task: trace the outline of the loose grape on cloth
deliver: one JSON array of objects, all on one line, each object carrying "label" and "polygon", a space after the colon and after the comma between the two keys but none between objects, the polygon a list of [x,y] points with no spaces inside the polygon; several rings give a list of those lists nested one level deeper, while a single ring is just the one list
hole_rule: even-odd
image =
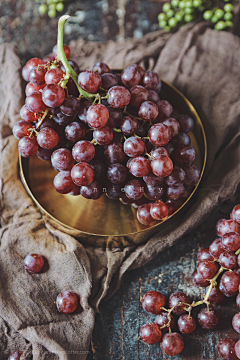
[{"label": "loose grape on cloth", "polygon": [[[149,34],[140,40],[128,40],[122,44],[111,42],[105,44],[86,42],[79,40],[71,43],[72,57],[79,65],[81,69],[90,69],[97,61],[103,61],[113,68],[123,68],[133,63],[139,63],[149,69],[157,71],[162,79],[171,83],[186,95],[196,108],[204,124],[208,142],[208,159],[204,177],[195,197],[195,201],[190,209],[182,214],[181,222],[155,235],[143,245],[120,248],[113,246],[114,238],[107,238],[106,247],[99,248],[81,244],[81,239],[76,238],[74,232],[66,231],[58,225],[41,214],[25,191],[19,177],[17,141],[11,133],[13,125],[19,118],[19,111],[24,101],[21,83],[21,70],[20,61],[14,48],[8,44],[1,44],[0,49],[0,139],[1,159],[0,166],[1,200],[0,285],[0,360],[5,360],[15,350],[24,351],[22,359],[45,360],[86,360],[94,324],[94,315],[102,300],[110,297],[118,288],[124,276],[129,270],[142,266],[198,226],[214,227],[218,216],[217,211],[226,200],[233,200],[237,197],[240,174],[240,38],[230,33],[213,31],[201,23],[184,27],[172,35],[160,31]],[[55,303],[56,296],[64,290],[70,290],[79,295],[81,305],[75,313],[68,315],[58,313]],[[23,266],[23,260],[29,252],[41,254],[48,261],[42,274],[28,274]]]}]

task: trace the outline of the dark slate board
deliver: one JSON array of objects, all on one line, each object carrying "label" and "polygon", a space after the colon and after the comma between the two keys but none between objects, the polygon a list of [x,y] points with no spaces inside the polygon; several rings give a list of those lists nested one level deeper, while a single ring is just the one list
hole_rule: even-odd
[{"label": "dark slate board", "polygon": [[[171,359],[168,355],[163,355],[159,345],[145,345],[138,336],[141,328],[146,322],[155,322],[155,316],[145,312],[141,305],[141,298],[148,290],[157,290],[163,293],[167,298],[173,291],[183,291],[193,300],[200,300],[205,289],[196,287],[191,280],[191,275],[196,266],[197,254],[200,249],[208,246],[216,237],[214,228],[204,233],[197,232],[186,236],[171,248],[165,251],[143,267],[132,271],[128,273],[121,287],[113,297],[107,301],[103,302],[100,308],[100,313],[96,313],[96,322],[87,360],[138,360]],[[229,336],[238,341],[240,337],[233,329],[231,325],[232,316],[239,311],[234,297],[231,298],[225,298],[221,305],[216,306],[219,316],[219,323],[214,330],[202,330],[198,324],[195,331],[189,335],[183,335],[185,346],[181,354],[173,358],[177,360],[221,359],[217,352],[217,345],[222,338]],[[193,316],[197,319],[197,313],[204,306],[198,306],[192,312]],[[176,324],[174,328],[177,331]]]}]

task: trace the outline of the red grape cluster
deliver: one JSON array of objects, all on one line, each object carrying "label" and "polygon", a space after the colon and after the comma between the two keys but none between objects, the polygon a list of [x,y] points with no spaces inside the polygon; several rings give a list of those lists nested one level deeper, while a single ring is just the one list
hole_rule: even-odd
[{"label": "red grape cluster", "polygon": [[[140,335],[143,341],[149,344],[154,344],[160,341],[161,348],[164,353],[171,356],[179,354],[183,349],[184,345],[182,336],[176,332],[170,332],[174,326],[175,320],[172,314],[180,315],[177,321],[178,328],[181,333],[186,334],[192,333],[196,327],[196,321],[191,315],[192,309],[199,305],[206,304],[207,308],[202,308],[198,314],[197,319],[200,326],[204,329],[213,329],[218,323],[218,313],[211,304],[220,304],[224,298],[224,296],[229,297],[237,295],[236,302],[240,309],[240,207],[240,203],[233,208],[229,219],[222,219],[217,222],[216,227],[216,232],[219,237],[212,242],[209,247],[201,250],[198,254],[198,265],[192,275],[192,280],[198,286],[207,288],[203,300],[195,301],[191,302],[187,295],[181,292],[176,292],[171,294],[168,301],[168,308],[165,308],[166,300],[164,296],[158,291],[150,291],[145,294],[142,300],[142,305],[145,311],[151,314],[157,315],[155,323],[148,323],[141,328]],[[230,338],[223,338],[218,345],[218,352],[222,359],[227,360],[240,359],[240,340],[236,342]],[[232,327],[240,334],[240,311],[232,318]],[[217,281],[221,274],[220,280]]]},{"label": "red grape cluster", "polygon": [[[53,181],[54,188],[61,194],[81,195],[88,199],[97,199],[105,192],[110,199],[119,199],[125,204],[131,204],[137,208],[137,218],[143,225],[148,225],[157,220],[161,220],[171,215],[184,203],[184,199],[190,194],[200,178],[200,170],[193,164],[196,152],[190,141],[189,132],[193,130],[194,120],[187,115],[181,115],[176,119],[172,117],[173,106],[167,101],[160,99],[158,94],[161,88],[161,81],[157,73],[145,70],[137,64],[128,66],[120,74],[112,72],[106,63],[96,63],[92,70],[80,71],[78,65],[72,61],[68,62],[77,79],[76,84],[57,56],[57,49],[55,45],[52,55],[48,55],[43,59],[31,58],[22,69],[23,78],[27,81],[25,105],[21,108],[20,115],[22,119],[15,124],[12,132],[19,141],[19,153],[24,157],[31,157],[36,154],[41,160],[50,160],[54,169],[59,171]],[[67,59],[71,56],[69,47],[65,44],[63,50]]]}]

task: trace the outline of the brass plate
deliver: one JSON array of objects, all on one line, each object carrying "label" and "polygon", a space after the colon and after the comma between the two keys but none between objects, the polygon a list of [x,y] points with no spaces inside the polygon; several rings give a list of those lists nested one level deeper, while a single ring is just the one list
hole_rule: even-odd
[{"label": "brass plate", "polygon": [[[145,226],[139,223],[136,217],[136,210],[131,206],[124,205],[119,201],[112,200],[103,195],[99,200],[88,200],[81,196],[62,195],[56,192],[52,183],[53,179],[57,172],[52,167],[50,162],[40,160],[36,156],[29,159],[19,158],[21,178],[27,191],[40,210],[59,223],[67,230],[76,232],[81,237],[86,238],[89,234],[94,243],[94,236],[103,240],[110,236],[119,237],[127,236],[129,238],[139,239],[140,242],[144,241],[150,235],[159,231],[163,228],[164,223],[170,222],[182,208],[184,208],[198,187],[199,183],[196,186],[193,192],[179,210],[167,219],[161,222],[156,222],[151,226]],[[193,132],[189,133],[191,139],[191,143],[196,149],[197,155],[194,163],[201,171],[201,179],[205,167],[207,151],[206,139],[204,129],[200,119],[196,111],[190,102],[175,88],[171,85],[163,81],[160,96],[163,99],[170,101],[174,108],[173,116],[180,114],[188,114],[195,120],[195,126]]]}]

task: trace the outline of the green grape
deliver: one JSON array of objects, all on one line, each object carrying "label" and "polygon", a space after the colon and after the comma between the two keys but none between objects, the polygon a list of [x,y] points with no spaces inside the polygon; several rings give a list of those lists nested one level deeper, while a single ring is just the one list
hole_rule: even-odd
[{"label": "green grape", "polygon": [[64,4],[61,2],[60,2],[56,4],[56,10],[60,12],[62,12],[64,8]]},{"label": "green grape", "polygon": [[226,21],[225,23],[227,28],[228,26],[229,28],[233,27],[233,25],[232,21]]},{"label": "green grape", "polygon": [[171,3],[172,7],[178,7],[179,1],[180,0],[171,0]]},{"label": "green grape", "polygon": [[185,1],[185,7],[187,8],[191,8],[192,6],[192,1],[188,0],[189,1]]},{"label": "green grape", "polygon": [[56,17],[56,10],[55,9],[51,9],[48,11],[48,15],[51,19],[52,18]]},{"label": "green grape", "polygon": [[167,21],[163,20],[162,20],[160,21],[159,22],[159,27],[164,28],[167,26]]},{"label": "green grape", "polygon": [[40,15],[42,15],[46,14],[47,10],[47,5],[46,4],[42,4],[38,7],[38,11]]},{"label": "green grape", "polygon": [[182,21],[184,14],[184,12],[180,11],[175,13],[175,18],[177,21],[178,22]]},{"label": "green grape", "polygon": [[232,12],[234,8],[232,4],[229,3],[224,5],[224,10],[227,12]]},{"label": "green grape", "polygon": [[202,5],[202,0],[193,0],[193,4],[192,2],[193,7],[198,8]]},{"label": "green grape", "polygon": [[213,15],[212,11],[210,10],[208,10],[204,12],[203,15],[204,20],[208,20],[207,21],[211,19]]},{"label": "green grape", "polygon": [[53,4],[54,1],[52,0],[46,0],[46,3],[49,5]]},{"label": "green grape", "polygon": [[165,13],[166,12],[171,9],[171,5],[168,3],[164,3],[162,7],[162,9]]},{"label": "green grape", "polygon": [[190,14],[186,14],[184,17],[185,22],[188,23],[192,21],[193,20],[193,16]]},{"label": "green grape", "polygon": [[218,19],[222,18],[224,14],[224,11],[221,9],[217,9],[214,14]]},{"label": "green grape", "polygon": [[219,21],[215,24],[214,28],[219,31],[223,30],[224,28],[225,30],[226,25],[224,21]]},{"label": "green grape", "polygon": [[188,8],[188,7],[184,9],[186,15],[187,14],[192,14],[193,13],[193,9],[192,8]]},{"label": "green grape", "polygon": [[179,7],[180,9],[184,9],[185,7],[185,1],[180,1],[179,3]]},{"label": "green grape", "polygon": [[231,20],[233,16],[231,12],[226,12],[224,15],[224,20],[229,21],[227,20]]},{"label": "green grape", "polygon": [[159,22],[166,19],[166,14],[164,13],[159,13],[158,16],[158,20]]},{"label": "green grape", "polygon": [[163,29],[167,32],[168,32],[172,29],[168,26],[167,26]]},{"label": "green grape", "polygon": [[167,17],[170,18],[174,16],[174,11],[171,9],[167,11],[166,14]]},{"label": "green grape", "polygon": [[211,19],[212,24],[213,23],[217,23],[219,19],[218,18],[217,16],[213,15]]},{"label": "green grape", "polygon": [[174,27],[177,25],[177,20],[173,17],[169,19],[168,22],[169,27],[173,28]]},{"label": "green grape", "polygon": [[56,9],[56,5],[54,4],[50,4],[49,6],[49,10],[51,10],[55,11]]}]

